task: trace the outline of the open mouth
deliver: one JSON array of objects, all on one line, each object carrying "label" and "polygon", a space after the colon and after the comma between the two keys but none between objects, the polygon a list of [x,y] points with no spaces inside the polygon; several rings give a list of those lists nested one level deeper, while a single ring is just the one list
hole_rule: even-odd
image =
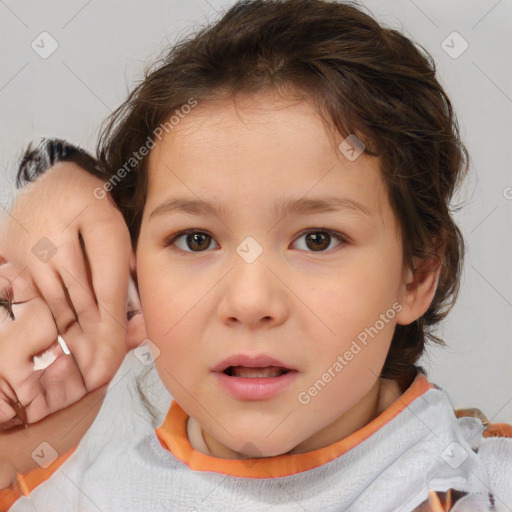
[{"label": "open mouth", "polygon": [[231,377],[252,378],[266,378],[279,377],[289,372],[290,370],[286,368],[272,366],[268,367],[254,367],[234,366],[230,366],[224,370],[223,373]]}]

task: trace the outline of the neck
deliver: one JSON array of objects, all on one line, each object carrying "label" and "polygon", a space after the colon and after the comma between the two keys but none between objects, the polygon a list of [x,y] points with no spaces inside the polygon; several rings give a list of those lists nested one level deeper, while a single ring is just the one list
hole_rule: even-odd
[{"label": "neck", "polygon": [[[301,454],[326,447],[350,435],[369,423],[396,401],[403,392],[395,381],[379,378],[365,396],[351,408],[333,422],[302,442],[287,453],[292,454]],[[188,425],[188,432],[190,443],[195,450],[210,456],[226,459],[244,459],[245,455],[232,450],[218,441],[202,428],[193,418],[189,418]]]}]

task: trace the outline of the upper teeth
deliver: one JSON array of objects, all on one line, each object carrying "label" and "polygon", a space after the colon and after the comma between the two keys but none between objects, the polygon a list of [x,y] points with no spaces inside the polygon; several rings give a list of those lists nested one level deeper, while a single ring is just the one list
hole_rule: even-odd
[{"label": "upper teeth", "polygon": [[241,367],[238,366],[234,367],[230,367],[230,374],[237,377],[252,378],[278,377],[287,370],[277,367],[255,368]]},{"label": "upper teeth", "polygon": [[52,348],[50,348],[39,356],[33,356],[33,371],[43,370],[49,367],[58,357],[53,353]]},{"label": "upper teeth", "polygon": [[[58,350],[56,354],[55,352],[58,346],[55,342],[51,347],[39,355],[33,356],[33,371],[43,370],[47,368],[57,359],[58,355]],[[64,353],[69,356],[70,352],[63,338],[59,335],[57,339],[58,344],[60,345]]]},{"label": "upper teeth", "polygon": [[59,335],[58,334],[57,340],[61,347],[64,353],[64,354],[69,355],[70,353],[70,351],[66,343],[63,338]]}]

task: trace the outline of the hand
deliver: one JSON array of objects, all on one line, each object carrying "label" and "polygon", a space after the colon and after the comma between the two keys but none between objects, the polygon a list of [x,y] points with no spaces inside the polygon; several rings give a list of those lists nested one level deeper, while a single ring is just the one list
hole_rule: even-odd
[{"label": "hand", "polygon": [[[104,183],[72,163],[60,162],[21,192],[0,234],[0,252],[10,262],[3,266],[4,277],[12,286],[16,309],[24,310],[22,321],[5,318],[2,325],[11,327],[2,337],[2,359],[7,352],[13,363],[12,370],[0,368],[0,373],[4,378],[0,389],[6,399],[17,397],[26,410],[28,423],[35,421],[109,382],[119,367],[127,351],[140,343],[145,337],[142,315],[135,315],[127,332],[126,302],[129,273],[134,261],[128,230],[120,213],[107,198],[98,201],[93,194],[94,189]],[[31,357],[51,348],[55,356],[65,356],[56,338],[60,334],[67,344],[73,356],[59,357],[46,371],[34,370]],[[12,415],[17,410],[11,405],[4,410]],[[32,326],[29,332],[21,324]],[[63,366],[61,374],[57,370],[59,365]]]},{"label": "hand", "polygon": [[[23,423],[27,424],[35,422],[57,410],[62,409],[86,395],[86,388],[79,369],[71,355],[65,355],[57,339],[57,329],[51,313],[46,304],[38,295],[27,276],[12,264],[8,263],[0,267],[0,303],[2,310],[0,320],[0,429],[5,430]],[[45,370],[34,370],[34,354],[40,355],[50,349],[58,359]]]},{"label": "hand", "polygon": [[[80,400],[91,391],[91,374],[84,370],[81,358],[83,353],[101,353],[101,347],[91,341],[100,339],[102,332],[98,305],[78,318],[83,333],[78,337],[72,337],[66,342],[72,354],[66,354],[58,340],[57,328],[47,304],[37,293],[25,271],[21,272],[11,263],[0,265],[0,430],[6,430],[23,424],[31,424]],[[124,358],[126,351],[138,345],[145,337],[142,314],[132,316],[128,324],[125,349],[119,351]],[[111,362],[99,358],[96,365],[91,366],[90,372],[105,372],[105,366],[111,369]],[[86,350],[77,350],[77,344],[85,345]]]}]

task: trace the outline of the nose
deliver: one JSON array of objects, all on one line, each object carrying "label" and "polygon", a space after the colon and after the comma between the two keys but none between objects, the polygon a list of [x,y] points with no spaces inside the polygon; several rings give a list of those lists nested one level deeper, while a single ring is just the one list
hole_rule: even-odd
[{"label": "nose", "polygon": [[289,292],[286,286],[280,278],[279,271],[269,265],[268,259],[263,254],[255,262],[249,263],[236,253],[232,259],[232,270],[228,273],[223,281],[222,296],[218,310],[219,316],[222,322],[230,325],[239,324],[251,329],[266,327],[274,327],[283,323],[288,315]]}]

